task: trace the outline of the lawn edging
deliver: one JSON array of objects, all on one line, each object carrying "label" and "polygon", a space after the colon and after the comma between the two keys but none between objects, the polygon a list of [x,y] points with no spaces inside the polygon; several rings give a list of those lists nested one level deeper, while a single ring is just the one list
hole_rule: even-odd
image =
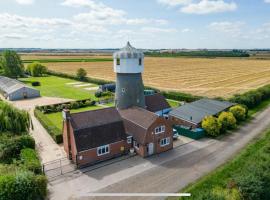
[{"label": "lawn edging", "polygon": [[61,144],[63,142],[62,131],[63,130],[61,130],[52,124],[52,122],[48,119],[46,115],[41,112],[40,110],[36,109],[34,111],[35,118],[36,117],[42,125],[52,137],[57,144]]}]

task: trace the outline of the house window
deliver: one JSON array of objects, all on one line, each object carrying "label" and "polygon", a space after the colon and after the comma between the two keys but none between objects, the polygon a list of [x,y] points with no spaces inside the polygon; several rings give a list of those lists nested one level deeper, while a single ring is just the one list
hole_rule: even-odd
[{"label": "house window", "polygon": [[120,58],[117,58],[117,65],[120,65]]},{"label": "house window", "polygon": [[127,139],[127,143],[130,144],[132,143],[132,136],[128,136]]},{"label": "house window", "polygon": [[162,147],[166,146],[170,144],[170,138],[168,137],[169,138],[164,138],[160,140],[160,146]]},{"label": "house window", "polygon": [[163,124],[162,126],[156,127],[155,130],[155,134],[157,134],[165,132],[165,127]]},{"label": "house window", "polygon": [[142,64],[142,59],[140,57],[139,62],[140,67]]},{"label": "house window", "polygon": [[109,149],[109,145],[103,145],[105,146],[98,147],[97,150],[97,155],[100,156],[107,154],[110,152]]}]

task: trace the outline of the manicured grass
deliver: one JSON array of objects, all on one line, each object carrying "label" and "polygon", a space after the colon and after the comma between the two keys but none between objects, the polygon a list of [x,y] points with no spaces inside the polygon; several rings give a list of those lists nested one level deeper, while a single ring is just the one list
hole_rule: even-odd
[{"label": "manicured grass", "polygon": [[[269,130],[259,138],[255,139],[253,143],[250,144],[243,150],[232,160],[217,169],[206,176],[205,176],[195,183],[188,186],[180,192],[186,192],[191,193],[192,196],[188,199],[200,200],[205,199],[215,199],[234,200],[247,199],[248,195],[252,199],[266,199],[265,196],[270,194],[265,194],[265,191],[268,191],[269,183],[269,178],[267,174],[270,174],[270,156],[269,152],[270,148],[270,130]],[[240,198],[241,194],[246,198]],[[240,195],[240,190],[242,192]]]},{"label": "manicured grass", "polygon": [[23,60],[24,63],[41,62],[39,63],[51,63],[68,62],[111,62],[114,60],[110,58],[70,58],[72,59],[67,58],[65,59],[37,59]]},{"label": "manicured grass", "polygon": [[168,99],[167,100],[167,101],[172,108],[175,108],[180,106],[180,102],[174,100]]},{"label": "manicured grass", "polygon": [[[90,98],[94,100],[96,99],[95,94],[94,96],[95,91],[89,91],[82,88],[84,87],[76,87],[73,85],[69,85],[66,83],[70,83],[79,82],[71,79],[52,76],[47,76],[45,77],[37,77],[25,78],[19,79],[23,82],[31,86],[31,83],[37,81],[41,83],[41,86],[34,87],[39,90],[40,90],[42,96],[55,97],[66,98],[71,99],[75,99],[77,100]],[[96,87],[98,86],[94,84],[86,87]],[[88,84],[86,83],[81,83],[84,84]]]},{"label": "manicured grass", "polygon": [[[60,130],[62,130],[62,120],[63,122],[62,113],[60,112],[55,113],[45,114],[50,121],[51,123],[52,124]],[[101,109],[103,107],[97,106],[89,106],[87,107],[76,109],[71,110],[71,113],[76,113],[85,111]]]}]

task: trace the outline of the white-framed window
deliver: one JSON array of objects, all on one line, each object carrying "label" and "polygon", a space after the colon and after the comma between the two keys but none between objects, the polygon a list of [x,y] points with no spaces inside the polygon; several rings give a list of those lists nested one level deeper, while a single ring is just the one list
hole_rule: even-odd
[{"label": "white-framed window", "polygon": [[103,145],[105,146],[101,146],[97,148],[97,155],[100,156],[110,153],[109,145]]},{"label": "white-framed window", "polygon": [[168,137],[166,138],[164,138],[160,140],[160,146],[162,147],[166,146],[170,144],[170,138]]},{"label": "white-framed window", "polygon": [[165,132],[165,127],[163,124],[162,126],[156,127],[155,130],[155,134],[157,134]]},{"label": "white-framed window", "polygon": [[141,67],[142,63],[142,58],[139,58],[139,64]]},{"label": "white-framed window", "polygon": [[127,139],[127,143],[130,144],[132,143],[132,136],[128,136]]}]

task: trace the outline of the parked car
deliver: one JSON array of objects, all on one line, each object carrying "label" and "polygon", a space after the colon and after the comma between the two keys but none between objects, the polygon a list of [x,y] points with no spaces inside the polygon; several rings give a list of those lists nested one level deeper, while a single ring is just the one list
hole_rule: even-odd
[{"label": "parked car", "polygon": [[179,135],[176,129],[173,129],[173,139],[176,140],[178,139]]}]

